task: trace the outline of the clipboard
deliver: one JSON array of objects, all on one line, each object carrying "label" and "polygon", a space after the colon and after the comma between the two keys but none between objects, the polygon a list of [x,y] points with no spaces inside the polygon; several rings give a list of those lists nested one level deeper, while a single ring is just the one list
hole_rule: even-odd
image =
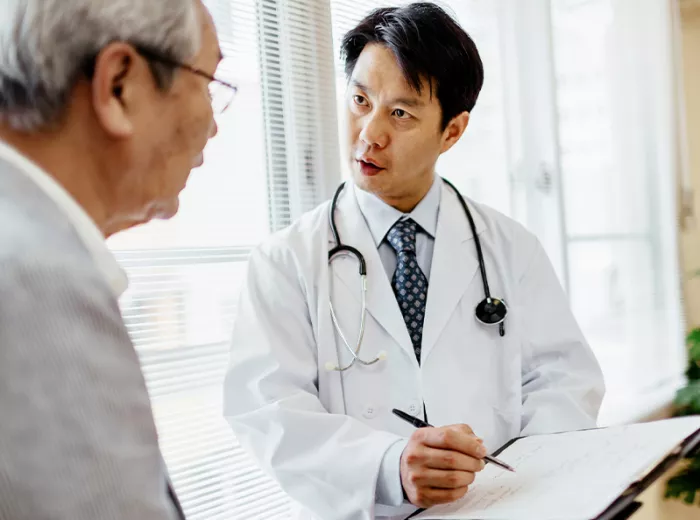
[{"label": "clipboard", "polygon": [[700,428],[692,434],[685,438],[680,444],[655,466],[649,470],[642,476],[631,484],[606,510],[593,520],[625,520],[643,505],[635,499],[674,466],[683,459],[696,453],[700,445]]},{"label": "clipboard", "polygon": [[[636,499],[647,489],[670,469],[683,459],[694,455],[700,451],[700,428],[683,440],[660,461],[629,485],[626,490],[622,493],[600,514],[591,520],[627,520],[644,505]],[[493,453],[495,457],[523,437],[517,437],[506,443]],[[425,509],[420,509],[408,516],[407,520],[425,511]]]}]

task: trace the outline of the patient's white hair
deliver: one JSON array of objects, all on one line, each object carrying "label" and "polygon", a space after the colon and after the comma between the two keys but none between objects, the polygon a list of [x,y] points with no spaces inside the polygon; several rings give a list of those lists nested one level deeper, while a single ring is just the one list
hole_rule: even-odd
[{"label": "patient's white hair", "polygon": [[[123,41],[157,52],[173,60],[184,61],[196,55],[201,44],[201,30],[196,5],[199,0],[0,0],[3,5],[0,11],[0,120],[16,130],[29,131],[52,124],[59,119],[69,100],[70,93],[85,64],[110,42]],[[174,69],[153,63],[152,68],[159,86],[168,89],[173,79]]]}]

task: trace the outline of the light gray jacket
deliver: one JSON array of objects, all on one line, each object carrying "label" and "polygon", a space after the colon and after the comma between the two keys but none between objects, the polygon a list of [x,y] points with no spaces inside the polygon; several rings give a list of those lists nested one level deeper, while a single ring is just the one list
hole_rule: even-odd
[{"label": "light gray jacket", "polygon": [[126,330],[115,297],[75,229],[53,201],[24,173],[0,158],[0,520],[176,519],[175,507],[168,494],[149,398],[136,354]]}]

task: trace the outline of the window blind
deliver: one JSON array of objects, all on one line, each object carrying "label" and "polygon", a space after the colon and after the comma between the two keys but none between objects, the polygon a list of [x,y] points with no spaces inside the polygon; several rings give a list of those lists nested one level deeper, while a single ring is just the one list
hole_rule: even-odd
[{"label": "window blind", "polygon": [[334,186],[340,178],[337,165],[338,147],[333,72],[329,6],[326,2],[315,0],[258,0],[262,84],[265,116],[267,123],[266,141],[272,229],[276,230],[289,225],[292,220],[330,196]]},{"label": "window blind", "polygon": [[225,59],[216,74],[240,87],[234,103],[218,121],[219,133],[205,151],[205,165],[192,173],[177,216],[167,222],[157,221],[113,237],[109,244],[130,278],[130,285],[120,302],[124,318],[142,363],[165,459],[188,519],[272,519],[289,517],[289,501],[274,482],[260,471],[239,445],[222,415],[222,384],[229,358],[229,341],[248,254],[259,241],[327,198],[338,180],[337,149],[338,144],[329,6],[315,0],[204,0],[214,18]]}]

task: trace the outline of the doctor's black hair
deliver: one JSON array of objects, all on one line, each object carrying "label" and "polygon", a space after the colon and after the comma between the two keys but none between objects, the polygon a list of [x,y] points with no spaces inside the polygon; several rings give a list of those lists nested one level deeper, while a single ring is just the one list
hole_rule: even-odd
[{"label": "doctor's black hair", "polygon": [[442,130],[456,116],[465,111],[472,111],[484,82],[484,72],[481,58],[474,42],[459,24],[442,8],[430,2],[416,2],[403,7],[391,7],[375,9],[343,37],[341,48],[341,57],[345,62],[345,73],[348,81],[352,75],[357,61],[366,45],[374,43],[383,45],[392,51],[407,81],[415,91],[421,94],[421,79],[427,80],[431,90],[436,87],[436,95],[442,110]]}]

